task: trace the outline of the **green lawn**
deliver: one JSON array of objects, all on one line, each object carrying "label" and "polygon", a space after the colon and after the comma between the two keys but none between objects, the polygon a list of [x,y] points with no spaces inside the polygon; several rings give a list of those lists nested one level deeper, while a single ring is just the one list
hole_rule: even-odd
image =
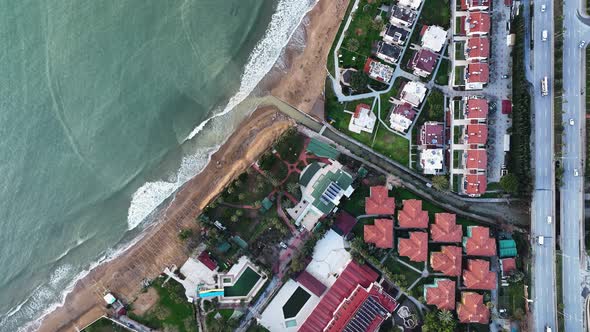
[{"label": "green lawn", "polygon": [[454,68],[454,85],[456,86],[460,86],[465,85],[465,80],[464,76],[465,72],[465,67],[463,66],[458,66]]},{"label": "green lawn", "polygon": [[403,165],[408,166],[409,164],[409,141],[405,138],[393,133],[392,133],[381,125],[378,129],[376,135],[375,141],[372,147],[374,150],[398,162]]},{"label": "green lawn", "polygon": [[250,268],[248,267],[242,274],[232,287],[224,287],[224,296],[227,297],[242,296],[246,296],[251,290],[261,277],[260,275]]},{"label": "green lawn", "polygon": [[391,272],[398,275],[403,275],[407,283],[408,287],[417,279],[422,275],[404,265],[399,262],[392,257],[388,257],[388,259],[384,262],[384,266]]},{"label": "green lawn", "polygon": [[128,313],[129,317],[152,328],[162,330],[172,330],[182,332],[187,331],[198,331],[195,319],[193,305],[186,300],[183,286],[171,279],[165,285],[161,285],[162,279],[157,279],[152,286],[155,288],[159,296],[158,302],[141,317],[132,313]]},{"label": "green lawn", "polygon": [[394,83],[390,91],[381,95],[380,96],[381,107],[382,117],[384,120],[389,111],[393,105],[389,100],[391,98],[397,98],[401,89],[402,85],[409,81],[402,77],[398,77]]},{"label": "green lawn", "polygon": [[449,80],[449,76],[451,64],[450,60],[446,59],[442,59],[435,79],[435,83],[441,85],[447,85]]},{"label": "green lawn", "polygon": [[452,45],[454,45],[455,51],[455,59],[458,60],[465,60],[465,56],[464,52],[465,48],[465,42],[456,42]]},{"label": "green lawn", "polygon": [[369,186],[362,185],[355,189],[352,195],[341,203],[341,208],[352,215],[356,217],[356,216],[361,215],[365,213],[365,198],[370,195],[370,190]]},{"label": "green lawn", "polygon": [[442,27],[445,29],[449,29],[450,27],[451,11],[450,13],[450,2],[447,0],[426,0],[425,4],[424,4],[420,18],[420,23],[427,25],[437,25]]},{"label": "green lawn", "polygon": [[338,59],[340,68],[355,68],[360,71],[362,71],[365,63],[370,54],[361,54],[357,52],[352,51],[343,46],[339,50],[339,57]]},{"label": "green lawn", "polygon": [[[383,22],[385,22],[387,18],[383,17],[381,23],[380,23],[374,19],[381,13],[378,9],[384,1],[379,0],[375,1],[361,0],[359,3],[358,9],[354,12],[353,17],[341,46],[351,51],[353,51],[361,55],[369,56],[371,52],[372,43],[380,39],[379,35],[383,27]],[[346,17],[343,22],[343,25],[346,21]]]},{"label": "green lawn", "polygon": [[293,130],[280,137],[278,143],[274,147],[277,151],[283,160],[292,163],[297,162],[299,155],[303,148],[305,140],[305,137],[295,130]]},{"label": "green lawn", "polygon": [[101,318],[95,322],[91,325],[82,330],[82,332],[127,332],[130,331],[116,323],[115,323],[110,320],[106,318]]}]

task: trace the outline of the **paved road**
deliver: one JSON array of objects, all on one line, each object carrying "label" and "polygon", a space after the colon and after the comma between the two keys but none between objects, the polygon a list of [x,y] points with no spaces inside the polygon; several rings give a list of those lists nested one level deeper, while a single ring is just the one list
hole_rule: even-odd
[{"label": "paved road", "polygon": [[[580,0],[564,0],[564,47],[563,51],[564,85],[563,97],[564,143],[562,164],[564,169],[563,182],[561,189],[561,247],[563,254],[563,294],[565,331],[583,331],[584,325],[581,271],[583,262],[583,231],[584,209],[583,194],[583,166],[585,142],[584,138],[585,114],[584,96],[582,92],[585,88],[585,49],[578,47],[581,40],[590,40],[590,28],[583,23],[578,14],[578,10],[581,6]],[[576,170],[580,173],[578,177],[574,174]],[[570,119],[574,121],[570,126]]]},{"label": "paved road", "polygon": [[[548,0],[535,1],[532,14],[534,27],[532,37],[534,44],[534,49],[532,53],[533,64],[532,81],[534,87],[533,94],[534,126],[534,189],[532,207],[532,224],[531,229],[533,254],[533,303],[534,331],[543,331],[547,325],[555,331],[557,327],[556,307],[555,256],[555,223],[548,224],[548,217],[555,218],[555,194],[553,140],[553,79],[553,37],[543,42],[541,36],[543,30],[548,30],[549,37],[553,35],[553,2]],[[541,96],[541,80],[547,75],[549,82],[549,96]],[[539,245],[537,241],[539,236],[544,236],[544,245]],[[541,7],[544,3],[546,11],[541,13]]]}]

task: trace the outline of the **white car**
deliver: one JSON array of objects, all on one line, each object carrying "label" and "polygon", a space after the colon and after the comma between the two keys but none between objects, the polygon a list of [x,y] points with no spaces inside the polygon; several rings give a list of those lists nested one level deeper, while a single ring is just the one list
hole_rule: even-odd
[{"label": "white car", "polygon": [[289,247],[283,242],[280,242],[279,245],[281,248],[286,249]]},{"label": "white car", "polygon": [[574,176],[578,177],[579,176],[579,172],[577,168],[575,169],[574,170]]},{"label": "white car", "polygon": [[585,45],[585,41],[581,41],[579,45],[580,50],[582,47],[583,49]]},{"label": "white car", "polygon": [[569,120],[569,124],[570,126],[574,126],[575,122],[573,118],[570,118]]},{"label": "white car", "polygon": [[544,5],[541,5],[541,12],[545,12],[546,10],[546,5],[542,4]]}]

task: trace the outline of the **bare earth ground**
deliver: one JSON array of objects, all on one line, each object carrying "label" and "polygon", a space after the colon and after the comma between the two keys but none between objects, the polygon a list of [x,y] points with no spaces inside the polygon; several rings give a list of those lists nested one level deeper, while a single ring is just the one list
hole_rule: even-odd
[{"label": "bare earth ground", "polygon": [[159,296],[155,288],[151,287],[144,293],[140,293],[134,301],[133,304],[133,308],[132,312],[137,315],[140,316],[144,314],[153,306],[158,302]]},{"label": "bare earth ground", "polygon": [[[126,301],[134,299],[139,295],[143,278],[154,278],[162,272],[165,266],[180,265],[188,258],[185,246],[178,238],[179,230],[190,227],[196,228],[195,218],[206,205],[235,177],[244,171],[294,122],[272,107],[266,107],[256,110],[212,157],[211,161],[201,173],[189,181],[177,194],[174,200],[163,216],[161,221],[151,228],[143,239],[119,257],[98,267],[77,283],[74,289],[66,298],[65,305],[50,313],[41,323],[39,331],[74,331],[82,328],[104,314],[105,307],[102,297],[105,290],[111,291]],[[316,105],[322,104],[325,75],[325,65],[328,53],[348,4],[348,0],[320,0],[307,17],[309,23],[305,30],[307,42],[304,51],[290,59],[291,65],[286,74],[279,79],[271,91],[273,95],[309,113],[314,109],[322,109]]]}]

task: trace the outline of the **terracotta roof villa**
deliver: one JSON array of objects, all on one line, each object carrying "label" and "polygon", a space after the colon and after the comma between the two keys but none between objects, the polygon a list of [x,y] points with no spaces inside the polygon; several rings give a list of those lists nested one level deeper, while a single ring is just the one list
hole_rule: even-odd
[{"label": "terracotta roof villa", "polygon": [[451,213],[435,213],[435,221],[433,225],[431,225],[430,232],[432,241],[442,243],[458,243],[462,241],[463,232],[462,231],[462,226],[456,224],[456,215]]},{"label": "terracotta roof villa", "polygon": [[500,264],[503,277],[508,276],[514,271],[517,269],[516,262],[515,258],[505,258],[500,260]]},{"label": "terracotta roof villa", "polygon": [[485,12],[470,12],[467,17],[465,21],[465,29],[468,36],[479,35],[485,35],[490,32],[491,22],[491,18],[489,13]]},{"label": "terracotta roof villa", "polygon": [[490,264],[488,261],[479,259],[474,260],[470,259],[467,263],[467,269],[463,271],[463,283],[465,287],[471,289],[488,290],[492,290],[496,288],[497,284],[497,278],[496,273],[490,271]]},{"label": "terracotta roof villa", "polygon": [[476,197],[486,192],[487,186],[487,178],[485,174],[469,174],[465,176],[465,193],[470,196]]},{"label": "terracotta roof villa", "polygon": [[403,209],[398,212],[398,221],[399,227],[404,228],[427,228],[429,221],[428,212],[423,210],[422,209],[422,201],[415,199],[403,200]]},{"label": "terracotta roof villa", "polygon": [[489,38],[485,37],[472,37],[467,40],[465,51],[465,57],[469,60],[475,61],[487,59],[490,54],[490,43]]},{"label": "terracotta roof villa", "polygon": [[485,170],[487,169],[487,153],[485,149],[468,149],[467,152],[466,169]]},{"label": "terracotta roof villa", "polygon": [[444,145],[444,124],[440,122],[434,122],[431,121],[424,123],[420,130],[420,140],[419,145],[429,145],[440,146]]},{"label": "terracotta roof villa", "polygon": [[463,292],[462,295],[461,302],[458,307],[457,312],[458,318],[461,323],[473,323],[488,324],[490,319],[490,313],[488,308],[484,305],[483,300],[483,295],[477,293],[471,292]]},{"label": "terracotta roof villa", "polygon": [[386,215],[395,214],[395,197],[388,197],[388,190],[386,186],[372,186],[370,189],[370,196],[365,198],[365,214]]},{"label": "terracotta roof villa", "polygon": [[424,298],[426,299],[426,303],[430,305],[434,305],[440,310],[455,310],[455,300],[456,282],[452,280],[446,279],[435,279],[434,284],[430,285],[424,285]]},{"label": "terracotta roof villa", "polygon": [[440,252],[435,252],[431,253],[430,260],[430,264],[433,269],[442,273],[447,276],[461,276],[462,256],[462,251],[461,247],[453,246],[443,246]]},{"label": "terracotta roof villa", "polygon": [[496,255],[496,244],[495,239],[490,237],[489,232],[489,228],[481,226],[470,226],[467,230],[467,237],[463,239],[463,244],[465,248],[467,255],[474,256],[485,256],[490,257]]},{"label": "terracotta roof villa", "polygon": [[367,290],[358,284],[350,296],[342,300],[336,311],[324,331],[328,332],[355,331],[361,331],[372,332],[377,331],[382,323],[391,316],[391,314],[399,305],[394,298],[385,292],[380,285],[373,282]]},{"label": "terracotta roof villa", "polygon": [[486,119],[489,111],[489,106],[487,100],[483,98],[469,98],[466,103],[465,114],[468,119]]},{"label": "terracotta roof villa", "polygon": [[392,219],[377,219],[374,221],[374,225],[364,225],[364,241],[368,243],[374,243],[376,247],[381,248],[393,248],[393,232],[394,224]]},{"label": "terracotta roof villa", "polygon": [[467,143],[470,144],[485,145],[487,141],[488,135],[488,129],[486,124],[468,124],[466,129],[467,133]]},{"label": "terracotta roof villa", "polygon": [[353,291],[359,285],[367,289],[371,284],[377,280],[379,274],[366,265],[360,265],[352,260],[346,267],[334,283],[324,295],[313,311],[300,328],[299,331],[306,332],[322,332],[332,319],[334,314],[338,307],[346,297],[350,296]]},{"label": "terracotta roof villa", "polygon": [[398,248],[399,255],[408,257],[411,261],[418,262],[424,262],[427,260],[428,252],[428,234],[424,232],[410,232],[410,236],[408,239],[402,238],[399,239]]},{"label": "terracotta roof villa", "polygon": [[413,71],[414,75],[422,77],[427,77],[431,75],[437,63],[438,58],[438,54],[428,49],[423,48],[415,53],[413,58],[410,63],[410,67]]}]

